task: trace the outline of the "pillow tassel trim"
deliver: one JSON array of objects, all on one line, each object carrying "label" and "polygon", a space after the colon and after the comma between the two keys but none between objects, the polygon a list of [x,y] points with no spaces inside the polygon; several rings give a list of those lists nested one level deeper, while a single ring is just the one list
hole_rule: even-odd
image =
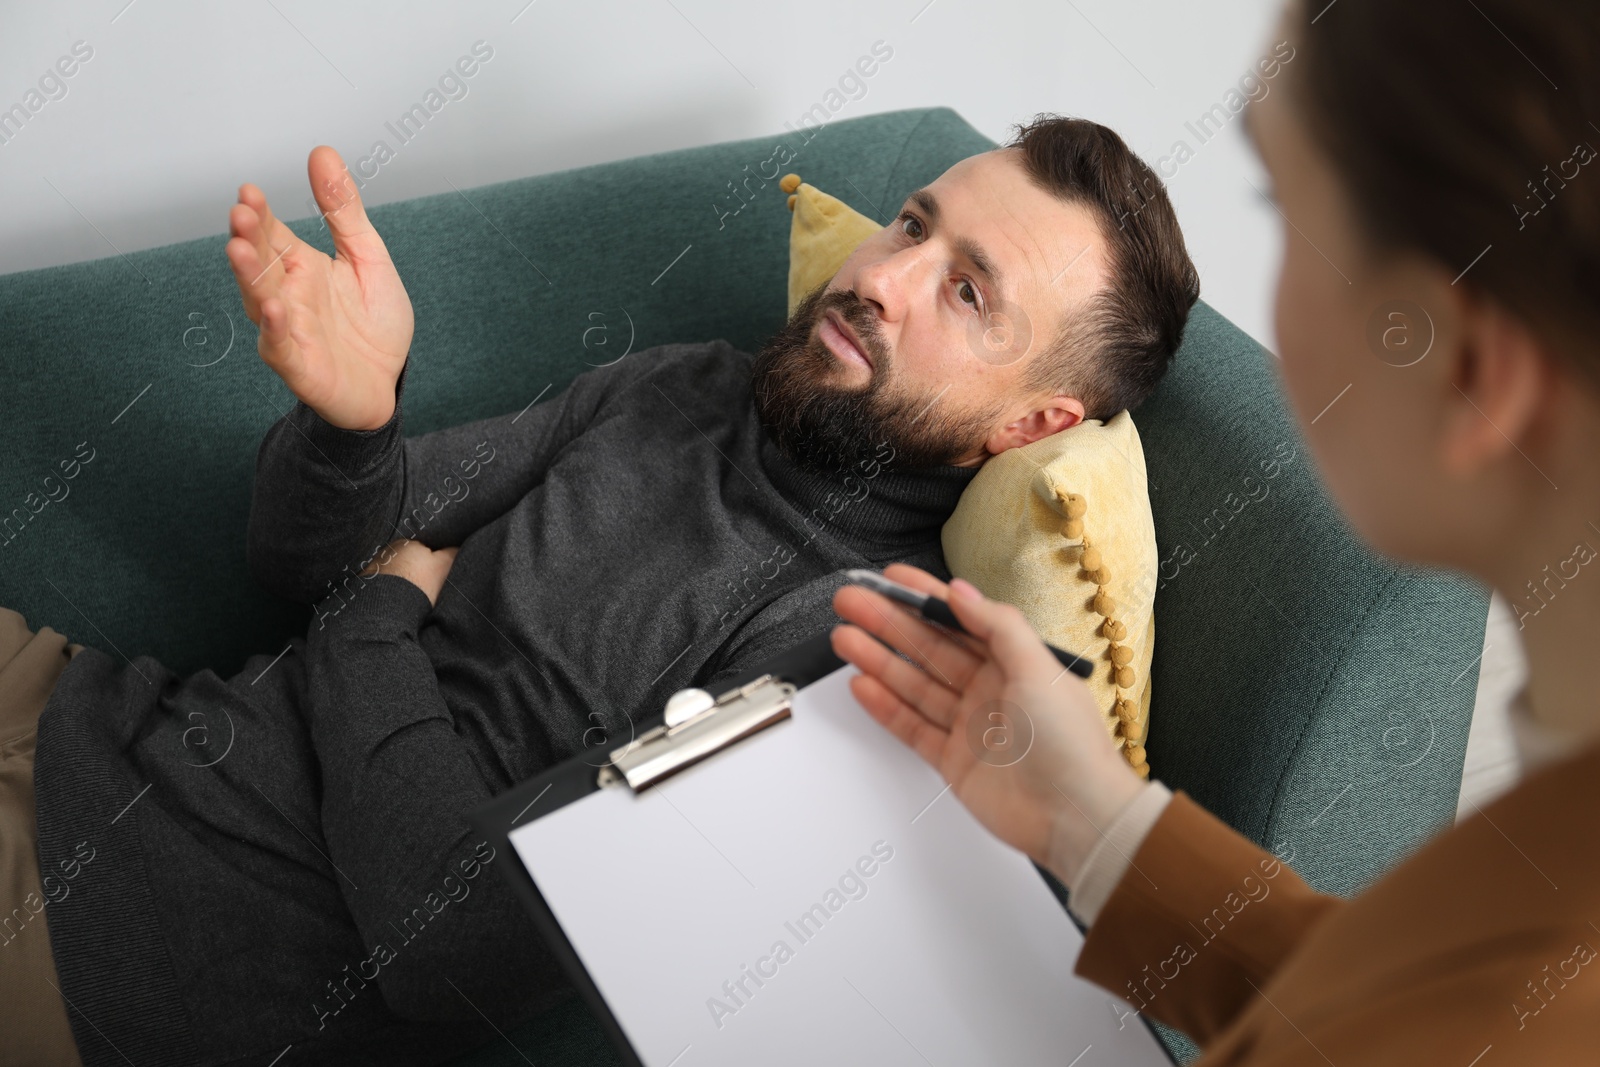
[{"label": "pillow tassel trim", "polygon": [[1056,493],[1066,517],[1060,528],[1062,537],[1081,544],[1079,563],[1088,578],[1096,584],[1097,591],[1092,601],[1092,609],[1102,617],[1101,633],[1108,639],[1107,654],[1118,691],[1114,708],[1116,719],[1114,737],[1128,764],[1143,778],[1148,778],[1150,771],[1144,746],[1137,741],[1142,731],[1139,706],[1130,693],[1137,681],[1131,664],[1133,647],[1120,643],[1127,638],[1126,625],[1115,617],[1116,603],[1109,590],[1111,575],[1099,549],[1092,546],[1083,526],[1088,504],[1082,495],[1058,489]]}]

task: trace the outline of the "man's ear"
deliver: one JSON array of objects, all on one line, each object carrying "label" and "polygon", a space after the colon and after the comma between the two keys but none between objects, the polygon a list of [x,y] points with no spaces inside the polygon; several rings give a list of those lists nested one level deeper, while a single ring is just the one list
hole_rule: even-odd
[{"label": "man's ear", "polygon": [[1460,336],[1443,401],[1445,410],[1440,459],[1447,474],[1467,478],[1513,449],[1521,451],[1536,421],[1554,397],[1551,391],[1560,387],[1552,356],[1525,322],[1491,299],[1464,301],[1461,309]]},{"label": "man's ear", "polygon": [[1042,406],[1006,424],[992,434],[986,442],[987,451],[996,455],[1009,449],[1023,446],[1078,424],[1084,420],[1085,410],[1079,399],[1063,394],[1058,394],[1047,399]]}]

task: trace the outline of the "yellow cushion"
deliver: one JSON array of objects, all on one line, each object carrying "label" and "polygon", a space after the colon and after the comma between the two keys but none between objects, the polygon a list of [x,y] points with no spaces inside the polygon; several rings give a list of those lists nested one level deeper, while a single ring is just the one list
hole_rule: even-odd
[{"label": "yellow cushion", "polygon": [[[1150,774],[1145,754],[1151,697],[1150,672],[1154,641],[1153,601],[1158,560],[1142,445],[1130,414],[1125,410],[1107,421],[1089,420],[1026,446],[991,457],[974,477],[942,531],[942,547],[951,573],[970,581],[991,598],[1016,605],[1046,641],[1094,660],[1096,668],[1087,684],[1102,711],[1108,733],[1119,740],[1128,763],[1143,775]],[[790,237],[789,314],[814,289],[830,280],[860,243],[883,227],[791,173],[781,180],[793,214]],[[1102,569],[1084,570],[1085,554]]]},{"label": "yellow cushion", "polygon": [[[1048,642],[1093,660],[1096,668],[1087,682],[1112,736],[1127,738],[1123,749],[1130,764],[1148,774],[1143,748],[1147,736],[1151,696],[1150,671],[1155,633],[1153,606],[1157,553],[1140,437],[1127,410],[1103,423],[1094,419],[990,458],[968,486],[942,531],[943,554],[952,573],[971,582],[991,598],[1015,605]],[[1081,527],[1069,525],[1068,501],[1075,496],[1082,501]],[[1098,569],[1091,573],[1082,563],[1091,548],[1099,552]],[[1114,655],[1125,657],[1128,674],[1121,677]],[[1118,730],[1119,711],[1127,726]]]},{"label": "yellow cushion", "polygon": [[788,283],[788,312],[791,316],[807,294],[829,281],[859,244],[883,227],[869,218],[858,213],[834,197],[789,175],[779,184],[791,193],[790,204],[793,214],[790,239],[790,265]]}]

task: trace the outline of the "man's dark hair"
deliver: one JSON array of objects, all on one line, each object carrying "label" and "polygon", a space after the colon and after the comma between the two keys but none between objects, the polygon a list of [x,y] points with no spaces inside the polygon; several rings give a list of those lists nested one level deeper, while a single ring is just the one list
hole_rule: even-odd
[{"label": "man's dark hair", "polygon": [[1023,388],[1066,392],[1084,403],[1086,418],[1106,420],[1123,410],[1136,408],[1155,389],[1180,344],[1188,314],[1200,294],[1198,274],[1188,254],[1172,205],[1158,176],[1109,128],[1085,119],[1043,114],[1015,127],[1015,137],[1003,147],[1020,149],[1026,174],[1036,186],[1066,202],[1083,204],[1093,209],[1109,249],[1109,281],[1082,310],[1070,315],[1055,338],[1027,363],[1022,376]]}]

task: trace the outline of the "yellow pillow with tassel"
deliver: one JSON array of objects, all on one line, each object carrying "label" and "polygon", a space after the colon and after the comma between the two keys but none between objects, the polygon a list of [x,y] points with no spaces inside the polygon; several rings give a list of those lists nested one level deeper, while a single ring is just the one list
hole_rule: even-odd
[{"label": "yellow pillow with tassel", "polygon": [[[942,531],[942,547],[950,572],[973,583],[988,597],[1016,605],[1046,641],[1094,660],[1096,667],[1087,683],[1129,765],[1146,778],[1150,771],[1145,752],[1151,701],[1150,669],[1154,644],[1154,594],[1158,560],[1142,445],[1130,414],[1124,410],[1107,421],[1092,420],[990,458],[972,479]],[[790,173],[780,181],[792,213],[787,304],[791,315],[807,294],[830,280],[858,245],[882,226]]]},{"label": "yellow pillow with tassel", "polygon": [[1091,420],[990,458],[971,481],[942,530],[942,546],[950,572],[973,583],[988,597],[1015,605],[1048,642],[1093,660],[1095,669],[1087,683],[1105,717],[1106,729],[1120,744],[1131,767],[1148,777],[1145,752],[1151,697],[1150,673],[1155,631],[1153,606],[1157,553],[1141,443],[1130,414],[1124,410],[1105,422]]},{"label": "yellow pillow with tassel", "polygon": [[780,187],[789,194],[789,206],[793,213],[790,238],[790,264],[788,280],[788,313],[791,317],[806,295],[830,280],[858,245],[883,227],[832,196],[800,180],[797,174],[787,174],[780,181]]}]

